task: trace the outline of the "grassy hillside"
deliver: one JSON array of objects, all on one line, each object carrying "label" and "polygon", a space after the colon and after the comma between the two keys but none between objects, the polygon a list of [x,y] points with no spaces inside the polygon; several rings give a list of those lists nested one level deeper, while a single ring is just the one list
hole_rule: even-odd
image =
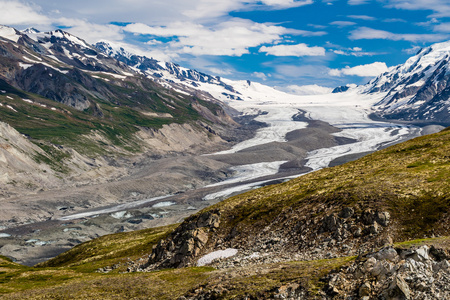
[{"label": "grassy hillside", "polygon": [[[449,228],[450,196],[450,129],[439,133],[421,137],[396,145],[341,166],[325,169],[282,184],[266,187],[230,198],[189,218],[184,226],[208,211],[220,212],[220,226],[209,233],[209,245],[216,245],[220,238],[224,246],[228,241],[239,245],[238,240],[251,240],[269,226],[272,234],[276,232],[300,232],[293,229],[299,219],[306,218],[311,221],[309,227],[315,229],[315,222],[310,220],[320,219],[345,207],[352,207],[356,211],[374,209],[390,211],[392,221],[386,229],[395,241],[395,247],[402,248],[426,244],[450,250]],[[354,262],[355,256],[345,256],[329,259],[270,263],[216,270],[209,267],[196,267],[155,271],[147,273],[120,273],[127,269],[130,259],[145,262],[152,249],[161,239],[169,238],[176,225],[166,227],[106,236],[83,244],[35,268],[23,267],[2,258],[0,264],[0,291],[5,299],[54,299],[85,298],[112,299],[123,298],[146,299],[176,299],[183,295],[196,295],[201,289],[204,294],[220,299],[233,299],[248,296],[258,299],[266,299],[293,285],[302,287],[306,296],[314,298],[325,284],[321,279],[331,271]],[[108,266],[110,272],[105,274],[94,271]],[[425,238],[433,235],[441,236],[436,238]]]},{"label": "grassy hillside", "polygon": [[[345,207],[353,207],[357,211],[369,209],[388,210],[396,222],[395,231],[396,239],[400,240],[431,235],[446,235],[450,231],[450,130],[448,129],[439,133],[414,139],[388,148],[343,165],[318,171],[295,179],[283,184],[266,187],[230,198],[208,209],[219,210],[221,214],[223,232],[237,226],[244,236],[256,232],[279,217],[302,212],[306,213],[319,207],[324,207],[320,213],[324,215]],[[277,225],[282,226],[281,222]]]}]

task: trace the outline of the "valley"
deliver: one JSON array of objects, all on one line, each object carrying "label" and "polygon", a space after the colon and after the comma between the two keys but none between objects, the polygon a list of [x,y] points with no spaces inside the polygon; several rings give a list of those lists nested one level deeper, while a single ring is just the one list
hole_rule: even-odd
[{"label": "valley", "polygon": [[[372,299],[368,295],[409,300],[411,294],[423,299],[449,295],[449,133],[449,64],[450,42],[435,44],[419,51],[402,65],[390,68],[364,85],[349,85],[305,95],[290,94],[270,86],[248,80],[236,80],[210,75],[169,62],[130,52],[120,45],[106,41],[91,44],[61,29],[45,32],[29,29],[21,31],[0,24],[0,284],[0,292],[19,299],[60,294],[82,298],[147,297],[151,289],[155,299],[221,299],[314,298],[331,299],[338,297]],[[128,287],[132,279],[138,279],[139,285]],[[148,280],[163,282],[153,286]]]},{"label": "valley", "polygon": [[[28,266],[43,261],[80,243],[110,233],[161,226],[180,222],[186,217],[227,197],[266,185],[288,180],[309,172],[321,169],[338,160],[347,157],[355,158],[385,147],[420,135],[421,129],[417,127],[369,120],[370,105],[378,99],[363,98],[359,95],[330,94],[330,95],[276,98],[272,101],[233,101],[226,103],[262,126],[253,137],[236,144],[231,149],[197,156],[190,154],[155,159],[147,158],[134,163],[130,173],[115,181],[104,183],[44,191],[36,194],[3,200],[2,235],[0,253]],[[343,97],[349,100],[344,104]]]}]

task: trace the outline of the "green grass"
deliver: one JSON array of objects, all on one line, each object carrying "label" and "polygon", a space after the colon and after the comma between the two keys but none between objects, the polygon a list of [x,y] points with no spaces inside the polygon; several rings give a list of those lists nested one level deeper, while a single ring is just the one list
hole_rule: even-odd
[{"label": "green grass", "polygon": [[0,292],[4,299],[137,299],[176,299],[184,295],[189,295],[198,289],[213,290],[219,285],[225,288],[225,292],[218,294],[216,299],[233,299],[247,295],[267,298],[272,295],[276,288],[291,282],[295,282],[303,286],[311,295],[315,295],[324,285],[319,279],[332,270],[337,269],[353,261],[355,257],[347,257],[335,259],[262,265],[255,269],[244,267],[231,270],[216,270],[210,267],[195,267],[179,269],[170,269],[146,273],[129,273],[125,274],[113,273],[106,274],[96,273],[83,273],[76,269],[64,267],[54,268],[30,268],[12,269],[2,268],[4,273],[0,272]]},{"label": "green grass", "polygon": [[[39,145],[46,144],[63,145],[74,149],[81,153],[92,156],[105,155],[105,147],[97,142],[84,137],[92,132],[96,132],[107,138],[109,144],[117,146],[131,152],[139,152],[143,150],[141,145],[134,134],[142,128],[160,129],[164,124],[179,123],[190,123],[203,119],[197,111],[193,108],[192,103],[198,103],[200,100],[165,89],[157,85],[148,79],[143,78],[130,78],[122,81],[111,78],[111,83],[107,83],[100,79],[96,79],[96,90],[100,90],[107,95],[100,99],[88,94],[87,98],[101,110],[102,116],[98,115],[92,105],[84,111],[79,111],[60,103],[42,97],[38,95],[19,90],[0,79],[0,89],[7,92],[0,94],[0,102],[6,106],[0,108],[0,120],[9,124],[21,133],[27,136]],[[174,118],[161,118],[144,115],[145,112],[170,113]],[[205,105],[214,112],[220,109],[216,104],[201,101],[202,105]],[[35,104],[28,104],[22,99],[31,99]],[[38,161],[46,162],[45,157],[37,156]],[[74,84],[79,84],[69,77],[68,81]],[[12,106],[17,112],[8,109],[6,105]],[[42,107],[38,103],[48,106],[46,108]],[[47,153],[50,159],[53,153]],[[80,146],[80,139],[84,141]],[[89,76],[85,74],[81,76]]]},{"label": "green grass", "polygon": [[[146,229],[137,231],[107,235],[99,238],[76,246],[70,250],[46,262],[39,264],[38,267],[67,267],[82,272],[93,272],[99,268],[125,262],[130,259],[134,260],[149,252],[156,243],[167,236],[167,234],[177,227],[177,224],[163,227]],[[127,270],[124,264],[121,269],[116,270],[117,272]]]},{"label": "green grass", "polygon": [[[395,239],[400,240],[435,235],[449,235],[447,223],[450,211],[450,134],[448,130],[433,135],[420,137],[388,148],[343,165],[318,171],[278,185],[269,186],[232,197],[205,210],[220,210],[222,218],[221,232],[225,237],[231,229],[237,226],[242,236],[255,234],[270,223],[273,230],[278,229],[282,230],[284,222],[273,224],[274,220],[288,219],[302,213],[312,218],[314,214],[329,214],[334,211],[338,211],[345,206],[353,207],[358,211],[369,208],[389,211],[396,222]],[[328,207],[318,212],[317,207]]]}]

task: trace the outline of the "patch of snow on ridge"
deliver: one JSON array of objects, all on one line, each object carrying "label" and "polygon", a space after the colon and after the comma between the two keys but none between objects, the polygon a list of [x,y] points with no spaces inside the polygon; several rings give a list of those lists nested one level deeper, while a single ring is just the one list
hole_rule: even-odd
[{"label": "patch of snow on ridge", "polygon": [[207,265],[211,263],[216,259],[224,258],[228,258],[234,256],[238,253],[238,249],[229,248],[228,249],[215,251],[208,254],[200,258],[197,262],[197,266],[203,266]]},{"label": "patch of snow on ridge", "polygon": [[17,43],[21,36],[22,35],[17,34],[16,30],[13,28],[5,26],[1,26],[0,24],[0,36]]}]

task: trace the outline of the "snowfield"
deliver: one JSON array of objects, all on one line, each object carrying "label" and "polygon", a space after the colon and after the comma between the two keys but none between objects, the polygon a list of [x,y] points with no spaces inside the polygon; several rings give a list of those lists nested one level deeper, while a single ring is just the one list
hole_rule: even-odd
[{"label": "snowfield", "polygon": [[[209,92],[243,114],[251,114],[256,111],[265,112],[255,120],[267,123],[268,127],[259,129],[254,138],[235,145],[232,149],[215,154],[225,154],[234,153],[255,146],[275,141],[283,142],[287,133],[294,130],[305,128],[308,123],[295,121],[292,119],[300,110],[306,112],[305,116],[310,119],[323,121],[342,130],[332,135],[354,139],[355,143],[314,150],[308,153],[306,166],[315,171],[329,166],[330,162],[337,158],[348,155],[375,151],[383,147],[420,135],[421,129],[413,126],[374,121],[369,118],[374,104],[380,101],[385,95],[384,93],[372,94],[362,94],[362,87],[353,88],[344,93],[302,96],[288,94],[257,83],[239,82],[225,82],[236,88],[243,101],[225,99],[217,87],[210,87]],[[234,177],[214,185],[242,182],[278,173],[276,162],[272,164],[263,163],[233,167],[232,169],[237,171]],[[221,198],[259,186],[267,181],[252,183],[247,183],[204,196],[203,200],[211,200],[215,198]],[[303,175],[285,177],[286,179],[293,178]]]}]

